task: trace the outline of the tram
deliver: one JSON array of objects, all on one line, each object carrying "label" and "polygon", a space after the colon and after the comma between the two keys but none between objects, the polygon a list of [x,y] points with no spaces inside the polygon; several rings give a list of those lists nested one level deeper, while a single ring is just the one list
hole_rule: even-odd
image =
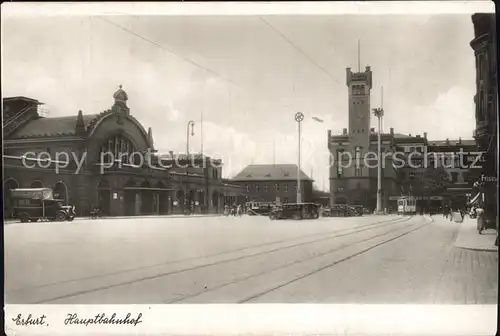
[{"label": "tram", "polygon": [[398,214],[402,215],[405,214],[415,214],[416,212],[416,201],[415,197],[411,196],[403,196],[398,198],[397,202],[398,206]]}]

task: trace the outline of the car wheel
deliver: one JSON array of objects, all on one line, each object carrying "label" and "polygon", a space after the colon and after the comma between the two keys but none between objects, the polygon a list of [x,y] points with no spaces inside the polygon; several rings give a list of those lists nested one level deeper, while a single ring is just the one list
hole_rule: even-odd
[{"label": "car wheel", "polygon": [[56,221],[65,221],[66,219],[66,214],[62,213],[64,212],[59,212],[56,216]]},{"label": "car wheel", "polygon": [[71,221],[75,220],[74,219],[74,217],[70,217],[66,220]]},{"label": "car wheel", "polygon": [[20,221],[23,223],[25,223],[29,221],[30,219],[29,215],[26,213],[21,213],[19,216]]}]

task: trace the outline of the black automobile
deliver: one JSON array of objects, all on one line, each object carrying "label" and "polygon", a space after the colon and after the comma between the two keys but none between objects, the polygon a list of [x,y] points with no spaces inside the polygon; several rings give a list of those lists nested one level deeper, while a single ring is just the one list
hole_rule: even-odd
[{"label": "black automobile", "polygon": [[52,190],[49,188],[32,188],[28,189],[12,189],[11,194],[14,201],[14,216],[24,223],[29,222],[35,222],[39,220],[46,221],[73,221],[76,215],[74,206],[67,205],[63,205],[62,200],[54,199],[52,197]]},{"label": "black automobile", "polygon": [[275,206],[271,211],[269,215],[271,220],[286,219],[293,219],[297,220],[304,219],[319,219],[319,205],[312,203],[286,203],[284,204]]}]

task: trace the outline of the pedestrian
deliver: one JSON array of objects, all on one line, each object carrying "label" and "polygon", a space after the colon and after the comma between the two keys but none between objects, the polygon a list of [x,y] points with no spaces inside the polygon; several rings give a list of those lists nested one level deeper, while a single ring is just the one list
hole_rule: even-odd
[{"label": "pedestrian", "polygon": [[484,213],[484,209],[480,206],[479,206],[475,209],[477,221],[477,229],[479,234],[482,234],[482,230],[483,232],[485,229]]}]

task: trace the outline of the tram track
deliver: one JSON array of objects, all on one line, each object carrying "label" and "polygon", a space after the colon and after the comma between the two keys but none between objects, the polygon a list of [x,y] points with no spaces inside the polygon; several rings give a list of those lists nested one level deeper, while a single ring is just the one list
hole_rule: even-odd
[{"label": "tram track", "polygon": [[74,285],[80,282],[90,280],[94,281],[115,275],[121,275],[128,272],[140,271],[157,267],[163,267],[184,262],[193,261],[204,261],[212,257],[217,257],[243,251],[279,244],[288,243],[306,238],[311,238],[321,236],[321,238],[309,240],[294,244],[287,244],[283,246],[254,253],[245,254],[234,257],[207,263],[202,262],[198,265],[162,272],[156,272],[149,276],[139,275],[127,281],[110,281],[111,283],[107,285],[100,285],[97,283],[89,288],[82,290],[71,290],[71,286],[65,290],[68,292],[61,295],[45,296],[44,295],[33,303],[37,304],[44,303],[48,303],[113,288],[135,284],[145,281],[151,280],[219,265],[239,261],[245,259],[283,251],[289,249],[325,241],[358,233],[398,224],[405,222],[413,217],[399,217],[394,219],[378,221],[373,223],[359,225],[352,228],[316,233],[311,235],[299,237],[249,246],[235,250],[227,251],[207,256],[189,258],[179,261],[174,261],[153,266],[140,267],[131,270],[115,272],[97,276],[77,279],[29,288],[25,290],[33,291],[56,287],[60,287],[66,283],[70,282]]},{"label": "tram track", "polygon": [[[333,254],[344,249],[382,237],[393,234],[399,231],[389,230],[376,235],[365,238],[354,242],[350,242],[342,245],[314,255],[309,257],[302,258],[276,267],[265,270],[246,276],[240,277],[219,285],[210,287],[210,289],[191,293],[175,299],[162,302],[167,304],[180,303],[187,299],[192,299],[198,296],[219,290],[225,287],[235,285],[239,283],[267,275],[268,274],[307,262]],[[280,284],[238,301],[237,303],[243,303],[247,302],[295,282],[334,266],[342,262],[350,259],[367,252],[377,247],[388,243],[422,228],[429,224],[427,221],[424,225],[420,225],[408,231],[405,227],[401,228],[404,232],[360,251],[335,261],[319,268]],[[396,223],[401,225],[401,222]]]},{"label": "tram track", "polygon": [[321,236],[338,233],[343,233],[361,228],[370,227],[385,223],[389,223],[402,220],[408,220],[411,216],[406,217],[401,217],[364,224],[357,225],[349,228],[332,230],[302,236],[262,243],[246,246],[240,248],[228,250],[202,256],[198,256],[175,260],[167,261],[149,265],[139,267],[124,269],[113,272],[83,277],[68,279],[35,286],[20,288],[6,291],[6,293],[12,293],[21,292],[27,290],[40,289],[52,286],[63,285],[66,283],[104,278],[110,276],[125,274],[131,272],[144,270],[171,265],[178,263],[193,261],[199,259],[203,259],[220,256],[224,255],[267,246],[295,241]]}]

